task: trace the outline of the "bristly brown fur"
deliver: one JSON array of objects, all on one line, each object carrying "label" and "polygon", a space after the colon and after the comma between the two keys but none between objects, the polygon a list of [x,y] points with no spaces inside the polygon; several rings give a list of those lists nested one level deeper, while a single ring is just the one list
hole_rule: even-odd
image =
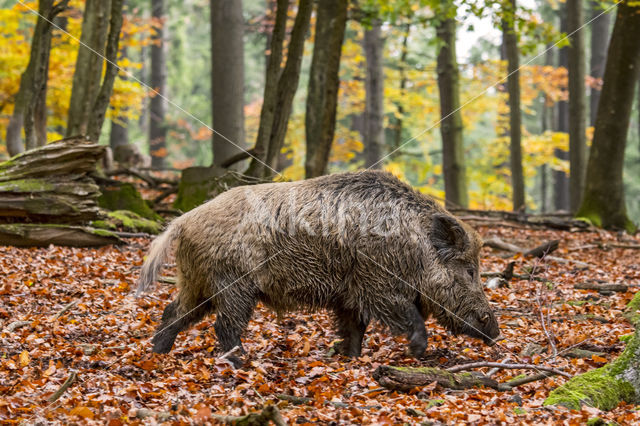
[{"label": "bristly brown fur", "polygon": [[419,356],[426,346],[425,318],[432,314],[453,333],[465,333],[489,342],[499,334],[498,326],[480,283],[478,270],[481,239],[469,226],[456,219],[431,198],[414,190],[391,175],[383,172],[366,171],[330,175],[298,182],[266,184],[234,188],[176,219],[152,246],[141,275],[139,290],[147,289],[155,277],[168,248],[176,240],[179,297],[167,308],[158,332],[154,338],[154,352],[168,352],[178,332],[210,313],[217,313],[215,329],[224,351],[240,344],[240,336],[259,300],[278,312],[302,309],[327,309],[334,312],[343,341],[341,351],[348,355],[359,355],[362,336],[370,320],[377,320],[397,333],[408,333],[413,354]]}]

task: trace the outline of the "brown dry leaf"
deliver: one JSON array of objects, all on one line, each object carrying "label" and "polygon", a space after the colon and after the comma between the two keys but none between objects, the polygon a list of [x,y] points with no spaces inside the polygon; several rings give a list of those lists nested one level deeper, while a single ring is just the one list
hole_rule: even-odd
[{"label": "brown dry leaf", "polygon": [[92,419],[94,418],[94,414],[90,408],[83,406],[79,406],[74,408],[68,413],[72,416],[78,416],[82,417],[86,419]]}]

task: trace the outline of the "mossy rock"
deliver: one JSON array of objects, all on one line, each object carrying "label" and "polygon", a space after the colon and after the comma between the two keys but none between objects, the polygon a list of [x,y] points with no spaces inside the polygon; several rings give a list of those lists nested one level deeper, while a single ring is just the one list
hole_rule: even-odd
[{"label": "mossy rock", "polygon": [[130,232],[143,232],[151,234],[157,234],[161,232],[162,227],[160,222],[146,219],[131,211],[123,210],[116,210],[118,211],[108,212],[105,219],[92,222],[92,225],[98,228],[115,230],[118,229],[123,229]]},{"label": "mossy rock", "polygon": [[131,211],[144,218],[152,220],[161,220],[161,217],[151,209],[133,185],[129,183],[119,183],[106,185],[101,187],[101,194],[98,200],[99,207],[112,211],[124,210]]},{"label": "mossy rock", "polygon": [[639,323],[635,311],[640,300],[639,291],[628,305],[627,312],[633,312],[627,318],[633,321],[636,328],[635,332],[627,341],[627,346],[623,352],[617,359],[602,367],[574,377],[564,384],[551,392],[543,405],[561,405],[578,411],[583,403],[603,410],[610,410],[614,408],[622,401],[634,404],[640,402],[640,337],[638,327]]}]

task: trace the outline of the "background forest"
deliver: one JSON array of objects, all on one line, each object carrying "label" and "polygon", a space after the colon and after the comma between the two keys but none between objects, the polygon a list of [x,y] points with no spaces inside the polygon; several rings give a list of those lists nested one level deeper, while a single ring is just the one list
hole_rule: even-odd
[{"label": "background forest", "polygon": [[[569,123],[579,121],[577,143],[590,144],[615,10],[612,2],[519,1],[514,16],[512,3],[489,2],[389,2],[368,0],[349,4],[333,0],[299,21],[303,32],[296,35],[294,21],[306,5],[289,5],[279,53],[287,80],[276,96],[264,89],[270,77],[268,64],[278,5],[277,1],[247,0],[230,4],[203,1],[127,0],[123,7],[124,18],[117,62],[121,70],[117,75],[99,142],[112,145],[131,144],[152,157],[152,167],[181,169],[195,165],[221,164],[240,147],[250,149],[259,137],[264,95],[278,97],[284,141],[268,163],[286,179],[299,179],[320,173],[362,169],[371,166],[387,169],[423,191],[444,199],[447,180],[449,206],[505,210],[526,208],[529,212],[577,211],[569,191]],[[54,21],[65,31],[53,27],[46,93],[45,122],[47,142],[78,133],[78,104],[71,95],[75,74],[91,73],[101,63],[78,62],[78,41],[82,33],[84,1],[72,0]],[[37,3],[1,0],[0,135],[5,136],[16,100],[21,75],[28,63]],[[636,100],[624,161],[624,182],[629,216],[637,222],[640,218],[640,122]],[[510,115],[507,73],[509,54],[512,64],[520,63],[517,111]],[[325,61],[332,55],[339,60],[337,106],[334,135],[331,128],[331,105],[331,65]],[[578,75],[583,107],[569,111],[569,67],[574,66]],[[316,31],[341,32],[330,25],[344,26],[344,40],[313,44]],[[331,144],[328,164],[313,160],[315,147]],[[344,22],[324,23],[323,8]],[[581,9],[576,22],[569,22],[567,8]],[[521,146],[521,160],[514,163],[512,156],[514,146]],[[287,51],[298,36],[299,57]],[[577,59],[570,61],[570,39],[574,40]],[[514,34],[518,50],[509,49],[509,34]],[[567,39],[570,24],[574,29],[590,23]],[[458,111],[440,123],[447,112],[462,106]],[[333,14],[347,7],[344,18]],[[211,125],[223,136],[212,136]],[[2,144],[1,155],[7,156],[6,144]],[[584,175],[585,159],[578,166]],[[155,96],[152,88],[167,97]]]},{"label": "background forest", "polygon": [[[207,424],[557,424],[640,424],[640,268],[638,264],[640,205],[640,1],[518,0],[0,0],[0,423],[49,424],[99,421],[113,426],[144,423]],[[328,222],[358,222],[348,208],[352,201],[399,236],[376,236],[374,245],[347,229],[308,241],[307,212],[333,205]],[[336,175],[317,181],[237,188],[190,214],[182,214],[239,185],[313,178],[332,172],[385,169],[446,205],[450,216],[388,176],[375,173]],[[255,297],[269,304],[281,296],[267,293],[270,274],[280,265],[289,266],[272,280],[284,299],[310,299],[310,289],[324,292],[326,310],[275,313]],[[405,336],[393,334],[380,318],[352,309],[342,296],[351,289],[355,300],[369,302],[412,325]],[[387,214],[379,190],[394,195],[392,206],[419,210],[421,229],[408,231],[410,219]],[[315,200],[289,214],[274,194],[296,195],[292,188],[307,187]],[[283,246],[295,255],[265,258],[282,234],[273,224],[287,224]],[[233,250],[209,237],[219,234],[255,245]],[[413,269],[433,277],[431,290],[411,285]],[[233,194],[265,190],[256,205]],[[448,303],[467,327],[451,328]],[[352,284],[358,281],[381,298],[371,301]],[[392,263],[375,267],[361,256],[368,253]],[[177,237],[176,252],[164,265],[161,257]],[[156,280],[154,291],[134,296],[135,285],[150,286]],[[346,196],[348,203],[333,201],[323,191]],[[417,255],[409,251],[414,235],[422,246]],[[226,286],[205,299],[215,280]],[[426,293],[449,294],[441,304]],[[226,220],[246,223],[247,228],[225,226]],[[428,299],[406,292],[400,281]],[[334,278],[340,292],[325,285]],[[245,293],[235,274],[246,280]],[[360,221],[366,232],[376,227]]]}]

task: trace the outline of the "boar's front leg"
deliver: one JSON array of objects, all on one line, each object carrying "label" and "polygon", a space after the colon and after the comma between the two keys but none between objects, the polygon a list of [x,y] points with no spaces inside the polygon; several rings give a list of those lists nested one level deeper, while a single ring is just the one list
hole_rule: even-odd
[{"label": "boar's front leg", "polygon": [[363,321],[357,311],[341,308],[336,308],[334,312],[338,328],[338,334],[343,340],[337,343],[335,347],[337,352],[348,357],[358,357],[361,355],[362,341],[368,325],[368,321]]},{"label": "boar's front leg", "polygon": [[408,319],[408,328],[407,333],[409,341],[409,350],[412,356],[419,358],[423,357],[428,344],[428,335],[425,326],[425,321],[416,305],[412,304],[407,310]]}]

